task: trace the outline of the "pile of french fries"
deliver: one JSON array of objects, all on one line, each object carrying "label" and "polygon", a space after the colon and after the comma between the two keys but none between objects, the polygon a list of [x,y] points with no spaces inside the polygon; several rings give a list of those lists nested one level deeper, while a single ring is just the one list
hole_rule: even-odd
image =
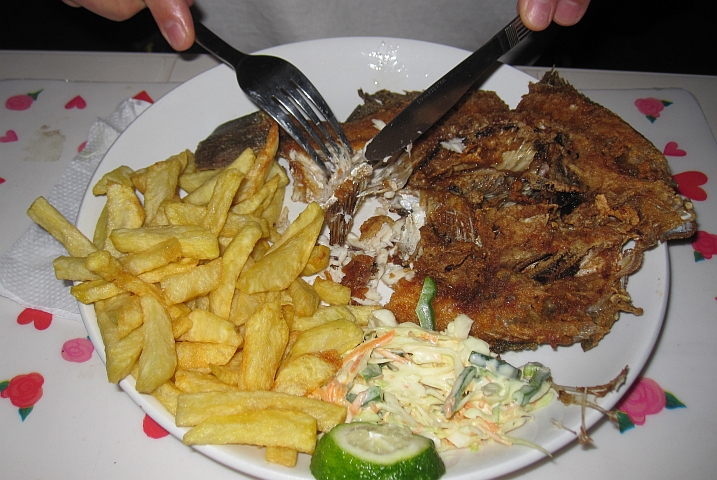
[{"label": "pile of french fries", "polygon": [[317,204],[311,203],[287,226],[284,196],[290,178],[276,159],[279,138],[277,125],[272,126],[262,151],[247,150],[225,169],[197,171],[192,153],[188,150],[135,172],[125,165],[104,175],[92,191],[107,198],[91,241],[41,196],[32,204],[27,214],[63,244],[69,254],[53,261],[57,279],[74,281],[71,292],[81,303],[93,305],[104,345],[108,380],[114,384],[131,374],[138,392],[153,395],[175,418],[177,426],[190,427],[182,438],[185,444],[247,444],[265,447],[266,461],[294,467],[299,452],[312,454],[318,435],[345,421],[346,408],[309,397],[312,391],[324,385],[341,366],[341,357],[364,340],[362,327],[375,307],[351,306],[350,289],[318,275],[329,265],[329,248],[317,244],[325,214]]}]

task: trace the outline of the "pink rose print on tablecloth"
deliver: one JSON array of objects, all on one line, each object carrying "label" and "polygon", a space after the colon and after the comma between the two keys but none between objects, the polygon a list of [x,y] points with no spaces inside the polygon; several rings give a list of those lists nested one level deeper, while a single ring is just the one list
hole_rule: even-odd
[{"label": "pink rose print on tablecloth", "polygon": [[78,95],[72,99],[65,105],[65,109],[74,109],[72,108],[82,109],[86,108],[87,104],[85,100],[79,95]]},{"label": "pink rose print on tablecloth", "polygon": [[17,319],[17,323],[21,325],[26,325],[30,323],[34,323],[35,328],[39,330],[46,330],[50,325],[53,318],[52,314],[36,309],[27,308],[21,312]]},{"label": "pink rose print on tablecloth", "polygon": [[7,130],[5,134],[2,136],[0,136],[0,143],[9,143],[16,142],[18,141],[18,137],[17,133],[13,130]]},{"label": "pink rose print on tablecloth", "polygon": [[713,255],[717,255],[717,235],[709,233],[705,231],[700,231],[698,230],[695,241],[691,244],[694,250],[695,261],[701,261],[707,259],[707,260],[711,259]]},{"label": "pink rose print on tablecloth", "polygon": [[41,90],[27,94],[15,95],[8,98],[5,103],[5,107],[9,110],[17,111],[21,111],[29,109],[42,91],[42,88]]},{"label": "pink rose print on tablecloth", "polygon": [[655,415],[665,409],[685,408],[686,406],[671,393],[663,390],[659,384],[650,378],[641,378],[631,389],[627,396],[622,400],[618,406],[618,422],[621,433],[636,426],[645,425],[647,415]]},{"label": "pink rose print on tablecloth", "polygon": [[673,179],[678,185],[677,189],[680,194],[695,201],[703,201],[707,199],[707,193],[700,187],[708,182],[708,177],[704,173],[697,171],[687,171],[674,175]]},{"label": "pink rose print on tablecloth", "polygon": [[168,432],[149,416],[145,415],[143,422],[143,430],[148,437],[155,439],[162,438],[170,434]]},{"label": "pink rose print on tablecloth", "polygon": [[13,406],[17,407],[23,422],[30,413],[43,394],[42,386],[44,382],[43,376],[38,373],[34,372],[29,374],[17,375],[13,379],[0,382],[0,397],[10,399]]},{"label": "pink rose print on tablecloth", "polygon": [[82,363],[88,361],[92,356],[94,348],[91,342],[88,338],[76,338],[66,341],[63,345],[61,354],[63,359],[70,362]]},{"label": "pink rose print on tablecloth", "polygon": [[677,142],[672,141],[667,143],[662,153],[667,156],[682,157],[687,155],[686,150],[680,149]]},{"label": "pink rose print on tablecloth", "polygon": [[660,113],[664,110],[664,108],[674,103],[666,100],[661,100],[654,98],[641,98],[634,101],[634,103],[640,113],[644,114],[650,122],[654,123],[656,119],[660,117]]}]

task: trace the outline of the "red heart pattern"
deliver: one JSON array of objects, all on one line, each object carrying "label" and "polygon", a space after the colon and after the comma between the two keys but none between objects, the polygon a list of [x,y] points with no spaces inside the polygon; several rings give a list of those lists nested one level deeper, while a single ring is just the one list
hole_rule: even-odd
[{"label": "red heart pattern", "polygon": [[678,148],[678,143],[673,141],[669,141],[666,145],[663,151],[664,155],[668,156],[681,157],[686,156],[687,152],[685,150]]},{"label": "red heart pattern", "polygon": [[17,319],[17,323],[21,325],[26,325],[34,322],[34,325],[37,330],[45,330],[50,326],[53,317],[52,314],[40,310],[29,308],[27,308],[21,312]]},{"label": "red heart pattern", "polygon": [[0,137],[0,143],[9,143],[18,141],[18,137],[16,132],[13,130],[7,130],[4,136]]},{"label": "red heart pattern", "polygon": [[149,103],[153,105],[154,101],[145,90],[142,90],[142,91],[138,93],[133,97],[132,98],[137,100],[141,100]]},{"label": "red heart pattern", "polygon": [[703,201],[707,199],[707,193],[699,186],[707,184],[708,178],[704,173],[697,171],[687,171],[673,176],[674,181],[678,184],[677,190],[681,194],[686,197],[696,201]]},{"label": "red heart pattern", "polygon": [[149,416],[145,415],[143,422],[143,430],[148,437],[155,439],[163,438],[169,434],[168,432]]},{"label": "red heart pattern", "polygon": [[70,100],[65,106],[65,109],[71,109],[73,108],[82,109],[86,108],[87,105],[85,100],[79,95]]}]

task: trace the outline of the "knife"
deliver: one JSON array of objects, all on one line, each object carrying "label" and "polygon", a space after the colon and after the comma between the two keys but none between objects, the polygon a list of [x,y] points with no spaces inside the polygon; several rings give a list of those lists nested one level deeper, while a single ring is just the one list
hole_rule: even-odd
[{"label": "knife", "polygon": [[381,162],[386,162],[396,153],[405,148],[440,119],[467,91],[497,59],[523,40],[532,31],[523,25],[518,16],[485,44],[433,84],[413,101],[379,132],[366,146],[365,156],[374,166]]}]

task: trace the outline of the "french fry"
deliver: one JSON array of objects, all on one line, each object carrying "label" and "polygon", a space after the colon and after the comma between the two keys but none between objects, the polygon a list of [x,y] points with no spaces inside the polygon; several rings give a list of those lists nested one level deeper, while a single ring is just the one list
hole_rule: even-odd
[{"label": "french fry", "polygon": [[309,276],[314,275],[326,269],[328,266],[330,259],[330,247],[323,245],[316,245],[312,250],[310,256],[304,269],[301,273],[301,276]]},{"label": "french fry", "polygon": [[347,412],[345,407],[311,398],[291,395],[279,392],[267,391],[250,392],[246,391],[233,391],[229,392],[212,392],[185,394],[179,396],[177,405],[176,424],[181,427],[194,426],[212,416],[220,416],[267,409],[278,409],[302,412],[312,416],[316,419],[318,431],[325,432],[345,421]]},{"label": "french fry", "polygon": [[262,238],[268,237],[270,233],[269,225],[264,218],[253,215],[241,215],[235,214],[230,211],[227,217],[227,219],[222,230],[219,234],[220,237],[235,237],[241,229],[249,223],[256,223],[260,226],[262,233]]},{"label": "french fry", "polygon": [[298,451],[290,448],[278,446],[270,446],[272,445],[266,447],[265,452],[265,460],[268,462],[278,464],[290,468],[295,467],[298,459]]},{"label": "french fry", "polygon": [[225,223],[235,195],[244,177],[243,173],[236,169],[228,168],[218,175],[214,191],[206,208],[207,212],[203,220],[202,226],[209,231],[217,235],[221,232]]},{"label": "french fry", "polygon": [[27,212],[32,220],[43,228],[62,244],[71,256],[76,257],[84,257],[97,250],[93,243],[73,225],[63,217],[61,213],[56,209],[43,197],[38,197],[31,205]]},{"label": "french fry", "polygon": [[220,173],[221,169],[206,170],[189,172],[185,171],[179,176],[179,187],[188,193],[191,193],[203,184]]},{"label": "french fry", "polygon": [[182,393],[173,382],[169,381],[163,384],[151,393],[172,415],[176,415],[177,402],[178,396]]},{"label": "french fry", "polygon": [[150,295],[160,300],[163,304],[168,305],[165,295],[155,286],[145,282],[125,270],[117,259],[111,256],[110,252],[106,250],[99,250],[88,255],[85,262],[86,266],[89,270],[98,274],[105,280],[114,284],[124,290],[141,296]]},{"label": "french fry", "polygon": [[262,234],[260,226],[254,223],[249,223],[237,234],[224,251],[221,260],[221,277],[217,286],[209,293],[210,311],[225,319],[229,319],[232,301],[236,287],[237,280],[257,241],[261,238]]},{"label": "french fry", "polygon": [[180,391],[184,393],[213,392],[224,392],[234,390],[238,390],[236,386],[225,383],[221,381],[213,375],[195,371],[179,369],[175,373],[175,384]]},{"label": "french fry", "polygon": [[258,191],[253,195],[243,200],[232,207],[231,211],[235,214],[244,215],[261,213],[261,207],[264,202],[268,200],[270,202],[274,195],[278,187],[279,177],[275,176],[260,187]]},{"label": "french fry", "polygon": [[139,274],[138,277],[147,283],[160,283],[162,279],[171,275],[188,272],[193,269],[198,265],[198,260],[186,257],[184,257],[177,261],[155,269]]},{"label": "french fry", "polygon": [[241,186],[235,198],[235,203],[239,203],[251,197],[259,190],[266,180],[274,159],[278,150],[279,136],[278,124],[272,121],[265,144],[261,151],[257,154],[255,162],[250,171],[248,171],[244,181]]},{"label": "french fry", "polygon": [[191,328],[178,339],[182,341],[216,343],[230,345],[234,347],[240,347],[243,341],[234,324],[206,310],[196,309],[191,312],[188,316],[192,323]]},{"label": "french fry", "polygon": [[105,307],[109,315],[117,326],[117,334],[119,338],[122,338],[143,324],[144,318],[139,297],[128,293],[124,293],[107,300]]},{"label": "french fry", "polygon": [[183,443],[187,445],[208,444],[245,444],[263,446],[277,446],[294,449],[300,452],[312,454],[316,445],[316,420],[306,413],[281,410],[261,410],[220,417],[210,417],[187,432],[183,438]]},{"label": "french fry", "polygon": [[289,337],[289,329],[282,316],[279,302],[269,302],[261,307],[247,322],[245,328],[245,341],[242,362],[242,377],[245,389],[250,391],[261,390],[269,390],[273,383],[274,377],[281,361]]},{"label": "french fry", "polygon": [[336,350],[341,356],[358,345],[363,341],[363,330],[353,322],[344,319],[340,319],[314,327],[301,333],[298,337],[291,350],[290,359],[306,353],[319,352],[330,350]]},{"label": "french fry", "polygon": [[92,240],[93,245],[98,249],[102,249],[106,243],[107,235],[107,228],[108,214],[107,205],[105,204],[101,212],[95,227]]},{"label": "french fry", "polygon": [[[212,177],[185,197],[183,201],[196,205],[207,205],[211,199],[220,171],[216,176]],[[253,168],[256,158],[252,150],[248,148],[239,155],[240,156],[226,168],[233,168],[238,170],[245,175]]]},{"label": "french fry", "polygon": [[292,327],[293,330],[304,331],[336,320],[343,319],[356,323],[356,318],[349,307],[350,306],[332,306],[320,305],[312,316],[307,317],[297,316],[294,321]]},{"label": "french fry", "polygon": [[81,303],[89,305],[98,301],[108,299],[125,292],[124,290],[113,283],[102,279],[97,280],[92,280],[74,285],[70,288],[70,293]]},{"label": "french fry", "polygon": [[129,187],[134,187],[130,178],[134,171],[129,167],[123,165],[103,175],[101,179],[94,185],[92,191],[93,195],[98,196],[106,194],[108,185],[112,183],[125,185]]},{"label": "french fry", "polygon": [[207,210],[205,206],[195,205],[184,202],[171,202],[166,204],[164,209],[166,218],[169,225],[188,225],[201,226],[204,220]]},{"label": "french fry", "polygon": [[142,326],[134,330],[121,339],[118,334],[117,327],[108,314],[102,301],[95,302],[95,309],[98,326],[105,348],[106,370],[108,381],[111,383],[117,383],[126,377],[130,373],[141,353],[144,341],[144,327]]},{"label": "french fry", "polygon": [[172,378],[177,367],[177,357],[172,329],[171,320],[167,311],[156,297],[149,295],[141,296],[141,304],[144,317],[144,337],[143,348],[138,361],[139,369],[136,380],[135,389],[141,393],[151,393]]},{"label": "french fry", "polygon": [[229,320],[237,326],[245,325],[248,320],[266,301],[267,294],[265,292],[261,292],[253,294],[247,294],[239,290],[236,290],[233,297],[230,311]]},{"label": "french fry", "polygon": [[200,265],[189,271],[168,276],[164,278],[160,281],[161,288],[169,304],[177,303],[181,303],[191,299],[205,295],[218,286],[221,279],[222,271],[222,263],[220,257],[206,264]]},{"label": "french fry", "polygon": [[182,250],[180,242],[177,238],[170,238],[162,242],[156,244],[146,250],[127,255],[119,261],[126,270],[135,275],[159,268],[177,260],[182,256]]},{"label": "french fry", "polygon": [[[182,256],[205,260],[210,260],[218,257],[220,252],[216,235],[199,226],[189,225],[177,225],[175,226],[147,227],[132,229],[114,229],[110,236],[116,249],[124,253],[134,253],[143,251],[157,244],[172,238],[178,239],[182,248]],[[85,255],[72,255],[76,256],[87,256]]]},{"label": "french fry", "polygon": [[56,278],[60,280],[83,281],[100,279],[99,275],[96,274],[87,269],[85,265],[85,258],[79,257],[59,256],[53,262],[53,266]]},{"label": "french fry", "polygon": [[314,281],[313,287],[322,301],[330,305],[347,305],[351,303],[351,288],[340,284],[328,279],[324,279],[318,276],[317,276]]},{"label": "french fry", "polygon": [[104,248],[112,253],[116,257],[120,256],[119,252],[115,249],[109,237],[112,230],[119,228],[136,228],[141,227],[145,219],[145,212],[137,197],[133,188],[127,185],[115,183],[110,183],[107,187],[106,195],[107,197],[107,219],[105,227],[106,231]]},{"label": "french fry", "polygon": [[313,315],[318,308],[321,301],[319,294],[314,289],[311,285],[300,277],[297,277],[291,284],[288,289],[294,308],[294,313],[295,315],[304,317]]},{"label": "french fry", "polygon": [[[280,291],[287,288],[303,270],[319,235],[323,224],[324,214],[322,209],[315,203],[311,203],[288,228],[286,232],[291,232],[290,238],[283,240],[277,249],[275,243],[271,248],[262,258],[240,275],[236,287],[247,293],[255,293],[263,291]],[[298,223],[304,225],[302,229],[297,231],[291,227]]]},{"label": "french fry", "polygon": [[324,352],[313,352],[296,356],[283,363],[277,374],[272,390],[298,396],[303,396],[322,386],[338,371],[342,364],[341,358],[335,350]]},{"label": "french fry", "polygon": [[221,365],[226,364],[233,356],[238,348],[230,345],[200,342],[176,342],[175,346],[178,360],[178,367],[182,369],[191,370],[198,370],[206,372],[210,371],[209,364]]},{"label": "french fry", "polygon": [[180,173],[186,164],[186,156],[183,163],[180,155],[175,155],[164,161],[157,162],[149,167],[145,179],[144,200],[144,207],[146,215],[144,224],[148,226],[156,225],[155,217],[163,201],[174,198],[177,194],[178,181]]}]

